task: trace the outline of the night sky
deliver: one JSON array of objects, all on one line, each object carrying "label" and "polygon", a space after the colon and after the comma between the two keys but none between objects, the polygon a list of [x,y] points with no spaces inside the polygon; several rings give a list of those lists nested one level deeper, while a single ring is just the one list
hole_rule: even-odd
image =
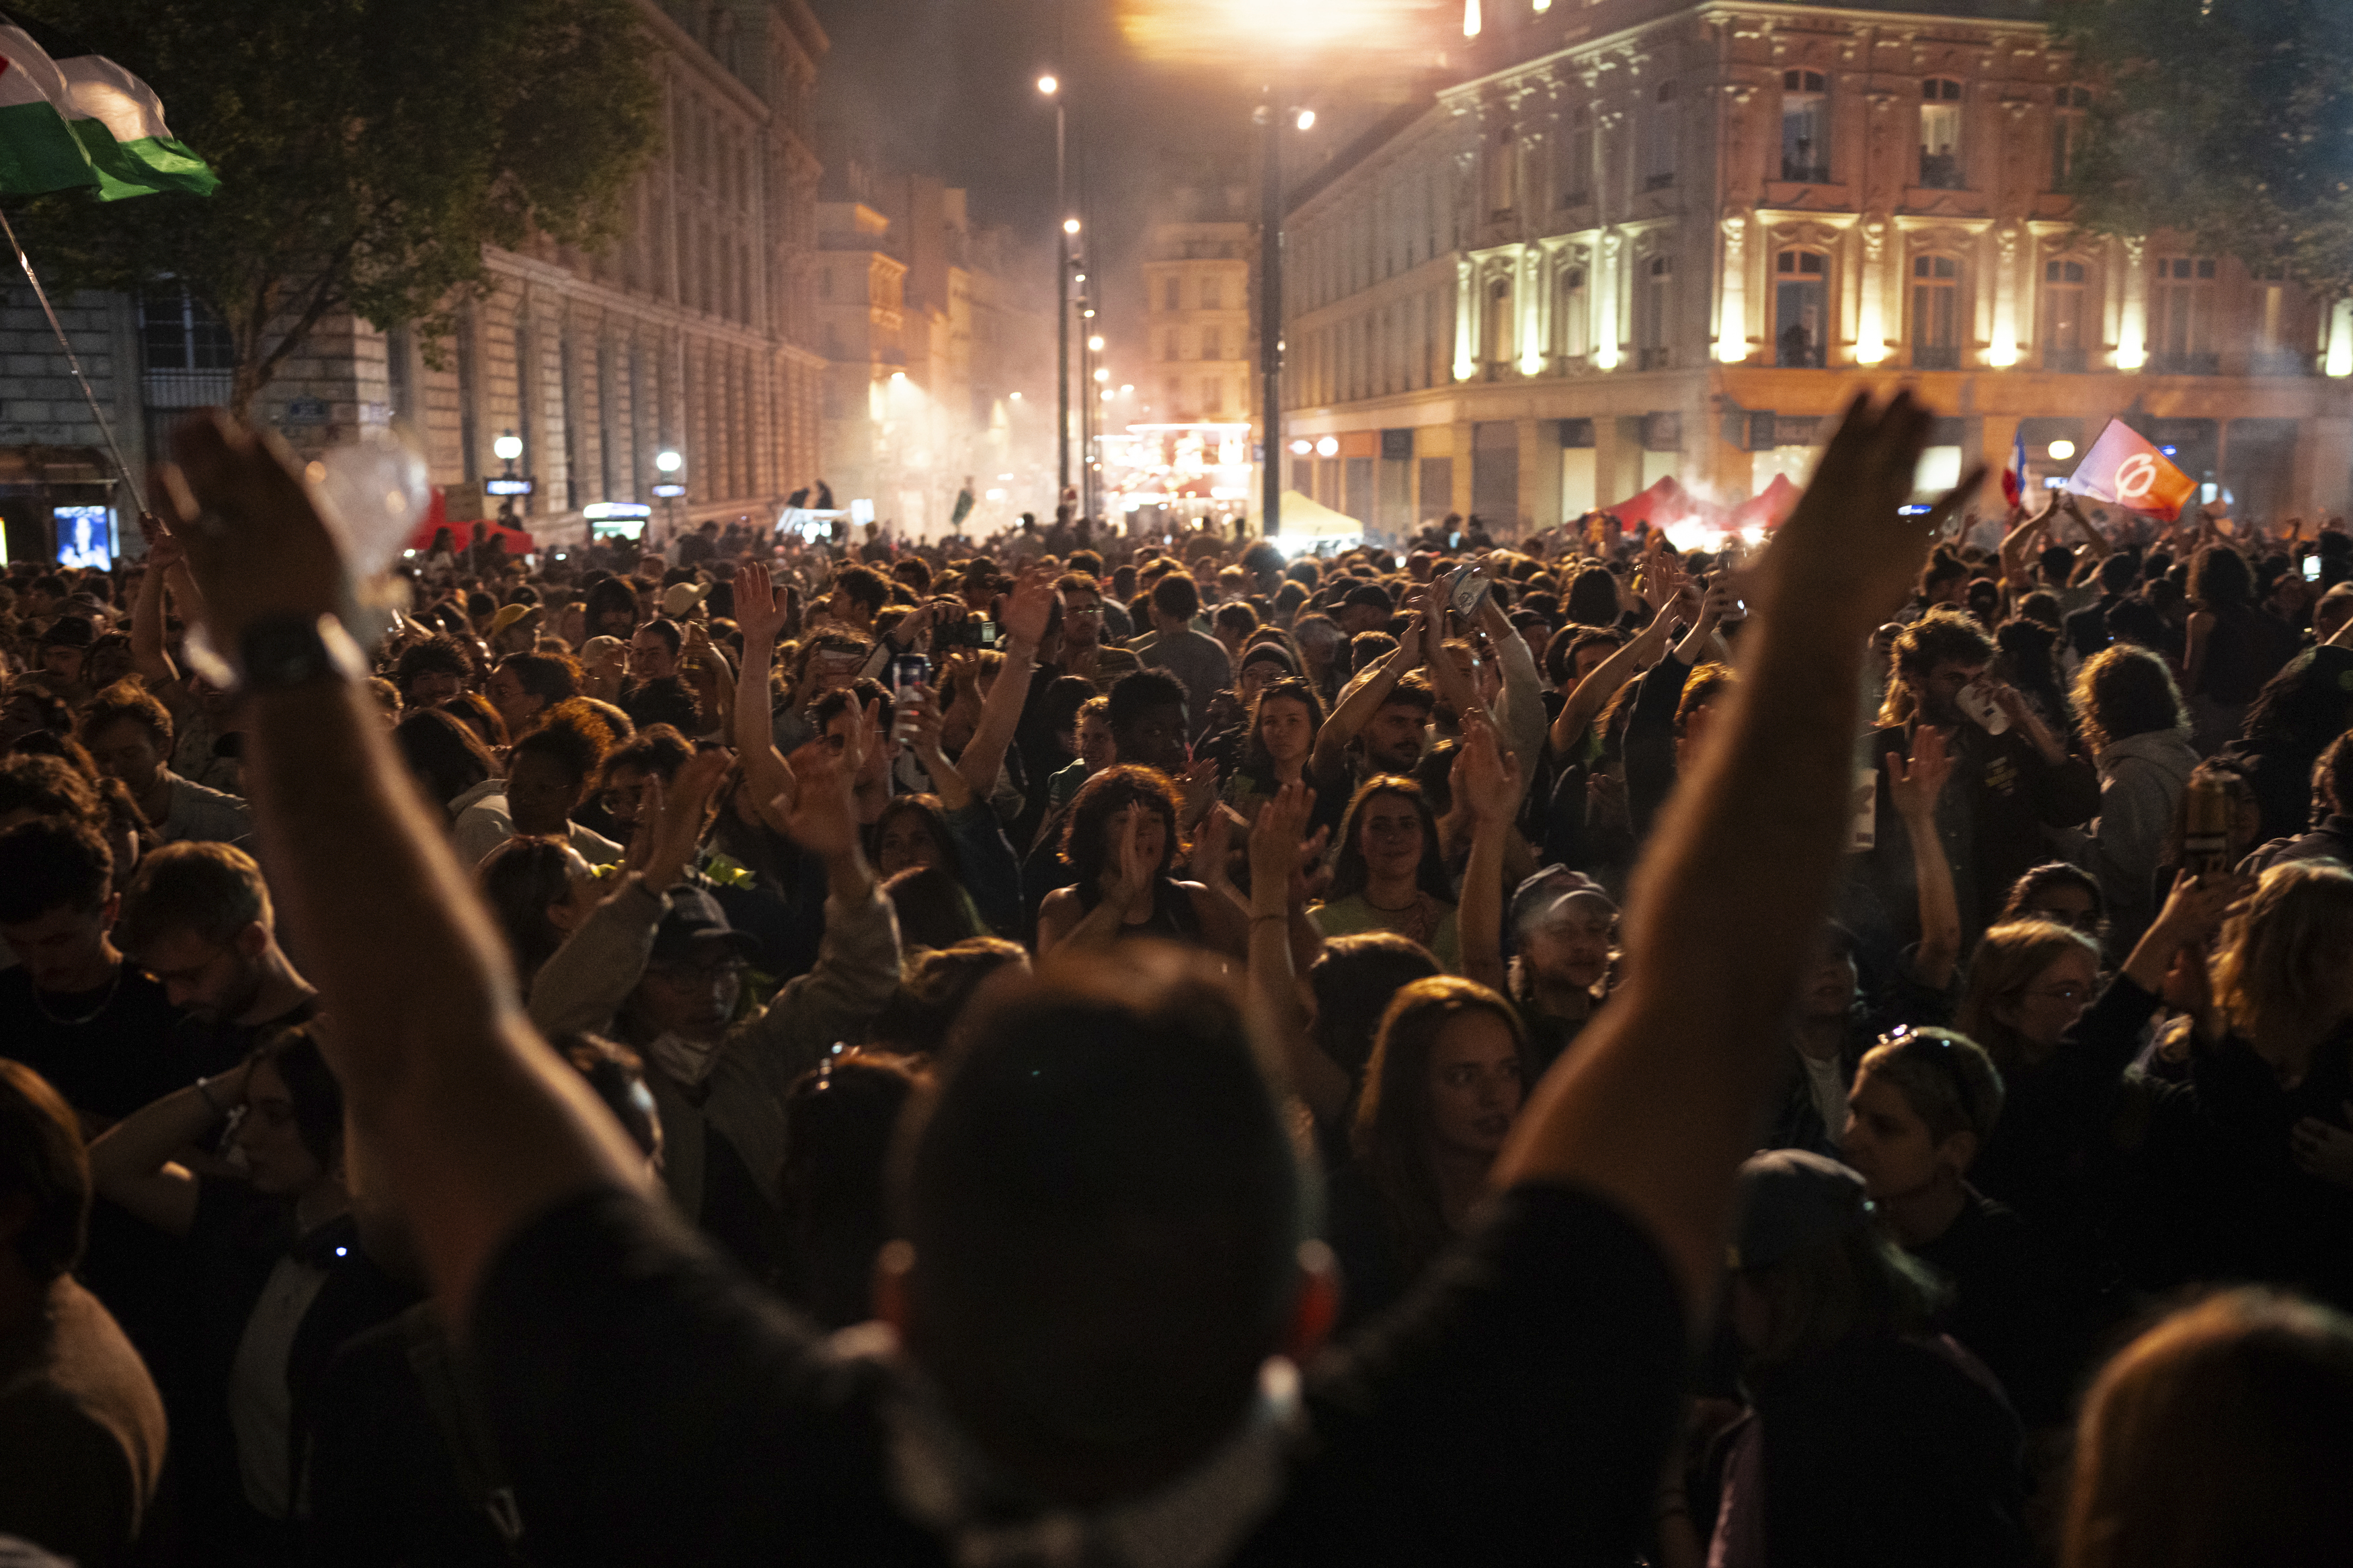
[{"label": "night sky", "polygon": [[1101,302],[1114,381],[1137,381],[1140,246],[1166,190],[1218,168],[1246,185],[1253,179],[1248,116],[1256,96],[1233,69],[1219,73],[1138,61],[1120,37],[1112,0],[809,0],[833,43],[822,67],[823,156],[830,167],[853,150],[869,147],[887,169],[934,174],[969,189],[976,220],[1014,226],[1025,238],[1046,239],[1054,226],[1053,110],[1034,89],[1040,72],[1055,71],[1070,97],[1071,196],[1097,245],[1092,264],[1106,289]]}]

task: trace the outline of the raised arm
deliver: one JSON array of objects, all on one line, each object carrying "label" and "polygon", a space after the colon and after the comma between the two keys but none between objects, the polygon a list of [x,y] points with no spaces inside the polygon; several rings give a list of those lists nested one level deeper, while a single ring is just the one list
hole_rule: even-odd
[{"label": "raised arm", "polygon": [[1300,784],[1284,784],[1261,809],[1250,832],[1249,846],[1252,887],[1250,908],[1248,976],[1252,997],[1277,1031],[1295,1090],[1321,1121],[1335,1122],[1345,1108],[1351,1085],[1347,1073],[1314,1045],[1301,999],[1291,929],[1297,909],[1290,893],[1309,847],[1301,842],[1314,806],[1314,793]]},{"label": "raised arm", "polygon": [[1862,665],[1867,636],[1905,598],[1929,543],[1926,530],[1899,517],[1931,416],[1905,392],[1882,408],[1856,398],[1801,501],[1760,567],[1753,590],[1757,621],[1744,638],[1745,673],[1715,733],[1665,812],[1628,905],[1632,921],[1627,987],[1537,1088],[1497,1167],[1498,1181],[1573,1183],[1610,1197],[1648,1227],[1677,1270],[1695,1320],[1714,1296],[1738,1163],[1753,1149],[1757,1119],[1783,1067],[1786,1049],[1768,1023],[1785,1008],[1831,893],[1845,831]]},{"label": "raised arm", "polygon": [[1905,827],[1913,856],[1921,936],[1914,961],[1914,978],[1930,989],[1941,991],[1950,983],[1957,965],[1961,938],[1961,924],[1954,879],[1936,818],[1936,803],[1953,767],[1943,731],[1926,724],[1915,727],[1910,760],[1891,750],[1884,758],[1891,799]]},{"label": "raised arm", "polygon": [[89,1149],[91,1184],[98,1193],[169,1235],[185,1237],[193,1226],[198,1204],[198,1178],[172,1157],[209,1134],[245,1097],[248,1066],[243,1063],[223,1074],[186,1086],[134,1111],[94,1140]]},{"label": "raised arm", "polygon": [[737,573],[733,580],[735,619],[744,637],[744,661],[735,681],[732,732],[753,799],[765,802],[791,790],[790,774],[775,745],[770,683],[776,638],[788,615],[789,590],[777,590],[766,567],[753,562]]},{"label": "raised arm", "polygon": [[1475,822],[1457,918],[1463,975],[1501,993],[1507,985],[1502,938],[1504,906],[1505,857],[1522,788],[1520,763],[1499,742],[1494,724],[1475,711],[1465,716],[1461,746],[1453,769],[1452,786],[1469,804]]},{"label": "raised arm", "polygon": [[2004,537],[1999,546],[1999,557],[2001,564],[2005,587],[2020,587],[2023,584],[2025,558],[2035,541],[2048,526],[2058,504],[2059,492],[2053,491],[2047,497],[2042,510],[2025,519]]},{"label": "raised arm", "polygon": [[[545,1047],[523,1018],[502,944],[401,763],[375,703],[352,673],[359,664],[337,621],[353,602],[343,566],[297,459],[275,437],[255,436],[216,412],[188,422],[174,439],[177,464],[158,473],[169,522],[185,541],[216,645],[269,661],[268,678],[247,696],[247,766],[261,856],[289,931],[337,1026],[323,1040],[343,1087],[350,1121],[410,1222],[427,1273],[452,1321],[460,1322],[483,1270],[514,1230],[558,1201],[598,1185],[643,1186],[644,1160],[581,1078]],[[304,642],[312,629],[347,658],[322,660]]]},{"label": "raised arm", "polygon": [[1663,595],[1648,626],[1617,648],[1569,692],[1550,731],[1552,752],[1565,758],[1615,691],[1665,652],[1676,620],[1681,585],[1680,569],[1676,567],[1676,591]]},{"label": "raised arm", "polygon": [[994,791],[1004,756],[1015,735],[1036,668],[1035,656],[1048,626],[1053,592],[1053,577],[1042,568],[1027,568],[1002,606],[1003,625],[1007,633],[999,671],[982,704],[980,720],[958,761],[958,771],[973,792],[986,800]]},{"label": "raised arm", "polygon": [[1344,689],[1318,731],[1311,764],[1317,776],[1330,776],[1338,768],[1347,746],[1388,699],[1400,679],[1422,661],[1423,647],[1429,635],[1427,609],[1415,613],[1397,646]]},{"label": "raised arm", "polygon": [[175,684],[180,674],[171,657],[166,637],[166,577],[176,572],[185,573],[185,553],[178,539],[143,513],[140,521],[148,541],[148,566],[133,605],[130,634],[132,668],[151,688],[160,689]]}]

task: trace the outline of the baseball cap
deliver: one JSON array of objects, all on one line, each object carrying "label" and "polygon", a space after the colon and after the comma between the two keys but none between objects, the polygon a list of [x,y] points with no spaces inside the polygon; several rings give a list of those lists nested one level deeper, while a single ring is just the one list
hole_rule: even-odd
[{"label": "baseball cap", "polygon": [[1525,879],[1514,891],[1510,906],[1510,923],[1514,931],[1524,931],[1572,904],[1580,904],[1613,918],[1619,913],[1618,907],[1598,882],[1585,875],[1557,865],[1546,867]]},{"label": "baseball cap", "polygon": [[666,589],[661,601],[663,614],[671,620],[683,617],[701,603],[710,591],[710,584],[678,583]]},{"label": "baseball cap", "polygon": [[504,632],[532,614],[539,606],[526,604],[510,604],[500,608],[492,621],[491,630],[492,637]]},{"label": "baseball cap", "polygon": [[1393,613],[1394,607],[1393,602],[1388,591],[1377,584],[1364,583],[1350,590],[1341,602],[1344,607],[1361,605],[1377,609],[1385,614]]},{"label": "baseball cap", "polygon": [[38,646],[72,647],[87,649],[94,644],[95,635],[92,621],[74,616],[57,619],[38,638]]},{"label": "baseball cap", "polygon": [[1768,1268],[1808,1247],[1868,1224],[1871,1213],[1864,1179],[1851,1168],[1810,1151],[1780,1148],[1754,1154],[1739,1168],[1737,1192],[1740,1213],[1728,1261],[1736,1270]]},{"label": "baseball cap", "polygon": [[705,889],[683,885],[670,890],[668,908],[656,931],[650,956],[656,960],[672,960],[689,957],[700,944],[721,940],[731,944],[739,956],[749,959],[756,954],[757,943],[754,936],[732,927],[717,900]]}]

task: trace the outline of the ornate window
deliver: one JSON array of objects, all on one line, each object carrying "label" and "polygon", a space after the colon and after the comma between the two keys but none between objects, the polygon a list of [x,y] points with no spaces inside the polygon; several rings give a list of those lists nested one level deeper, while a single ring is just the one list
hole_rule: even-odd
[{"label": "ornate window", "polygon": [[2149,368],[2163,374],[2215,374],[2220,360],[2213,347],[2213,317],[2216,295],[2217,264],[2213,258],[2176,257],[2158,258],[2153,265],[2148,312]]},{"label": "ornate window", "polygon": [[1642,263],[1641,286],[1635,300],[1639,369],[1666,368],[1672,364],[1672,338],[1674,319],[1673,265],[1671,256],[1654,254]]},{"label": "ornate window", "polygon": [[1831,183],[1829,154],[1829,127],[1825,77],[1818,71],[1792,69],[1783,72],[1781,173],[1782,180],[1820,184]]},{"label": "ornate window", "polygon": [[2064,85],[2056,90],[2052,133],[2051,185],[2053,191],[2064,189],[2082,145],[2086,111],[2092,100],[2088,89]]},{"label": "ornate window", "polygon": [[1823,252],[1808,249],[1783,249],[1775,258],[1774,319],[1776,366],[1792,368],[1821,368],[1826,364],[1828,294],[1827,289],[1828,260]]},{"label": "ornate window", "polygon": [[1675,178],[1679,127],[1676,108],[1677,85],[1672,81],[1662,82],[1655,89],[1644,128],[1643,189],[1655,190],[1672,186]]},{"label": "ornate window", "polygon": [[1949,78],[1928,78],[1922,82],[1920,185],[1927,188],[1965,189],[1962,158],[1962,83]]},{"label": "ornate window", "polygon": [[1587,269],[1579,264],[1562,268],[1556,285],[1555,335],[1557,354],[1568,362],[1582,362],[1589,353],[1589,301]]},{"label": "ornate window", "polygon": [[2045,262],[2043,277],[2042,343],[2043,367],[2052,371],[2082,372],[2088,364],[2087,324],[2088,269],[2084,261],[2061,258]]},{"label": "ornate window", "polygon": [[1950,256],[1921,255],[1913,258],[1911,343],[1913,367],[1925,370],[1958,369],[1961,314],[1959,261]]}]

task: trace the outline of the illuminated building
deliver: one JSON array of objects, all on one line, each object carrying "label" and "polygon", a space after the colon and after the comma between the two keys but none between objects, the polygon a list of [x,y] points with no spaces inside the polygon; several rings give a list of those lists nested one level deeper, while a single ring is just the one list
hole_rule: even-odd
[{"label": "illuminated building", "polygon": [[1802,479],[1825,421],[1860,383],[1915,385],[1940,415],[1926,475],[1956,475],[1975,458],[1999,471],[2022,433],[2037,482],[2073,468],[2048,456],[2052,442],[2085,448],[2109,416],[2124,416],[2260,516],[2345,508],[2353,449],[2353,309],[2325,310],[2295,285],[2156,237],[2116,240],[2077,231],[2058,185],[2080,138],[2088,89],[2020,0],[1907,10],[1609,0],[1577,6],[1491,0],[1451,80],[1298,188],[1285,226],[1287,433],[1337,443],[1333,456],[1283,454],[1293,487],[1390,532],[1453,510],[1531,528],[1626,498],[1667,473],[1699,493],[1736,502],[1783,472]]}]

